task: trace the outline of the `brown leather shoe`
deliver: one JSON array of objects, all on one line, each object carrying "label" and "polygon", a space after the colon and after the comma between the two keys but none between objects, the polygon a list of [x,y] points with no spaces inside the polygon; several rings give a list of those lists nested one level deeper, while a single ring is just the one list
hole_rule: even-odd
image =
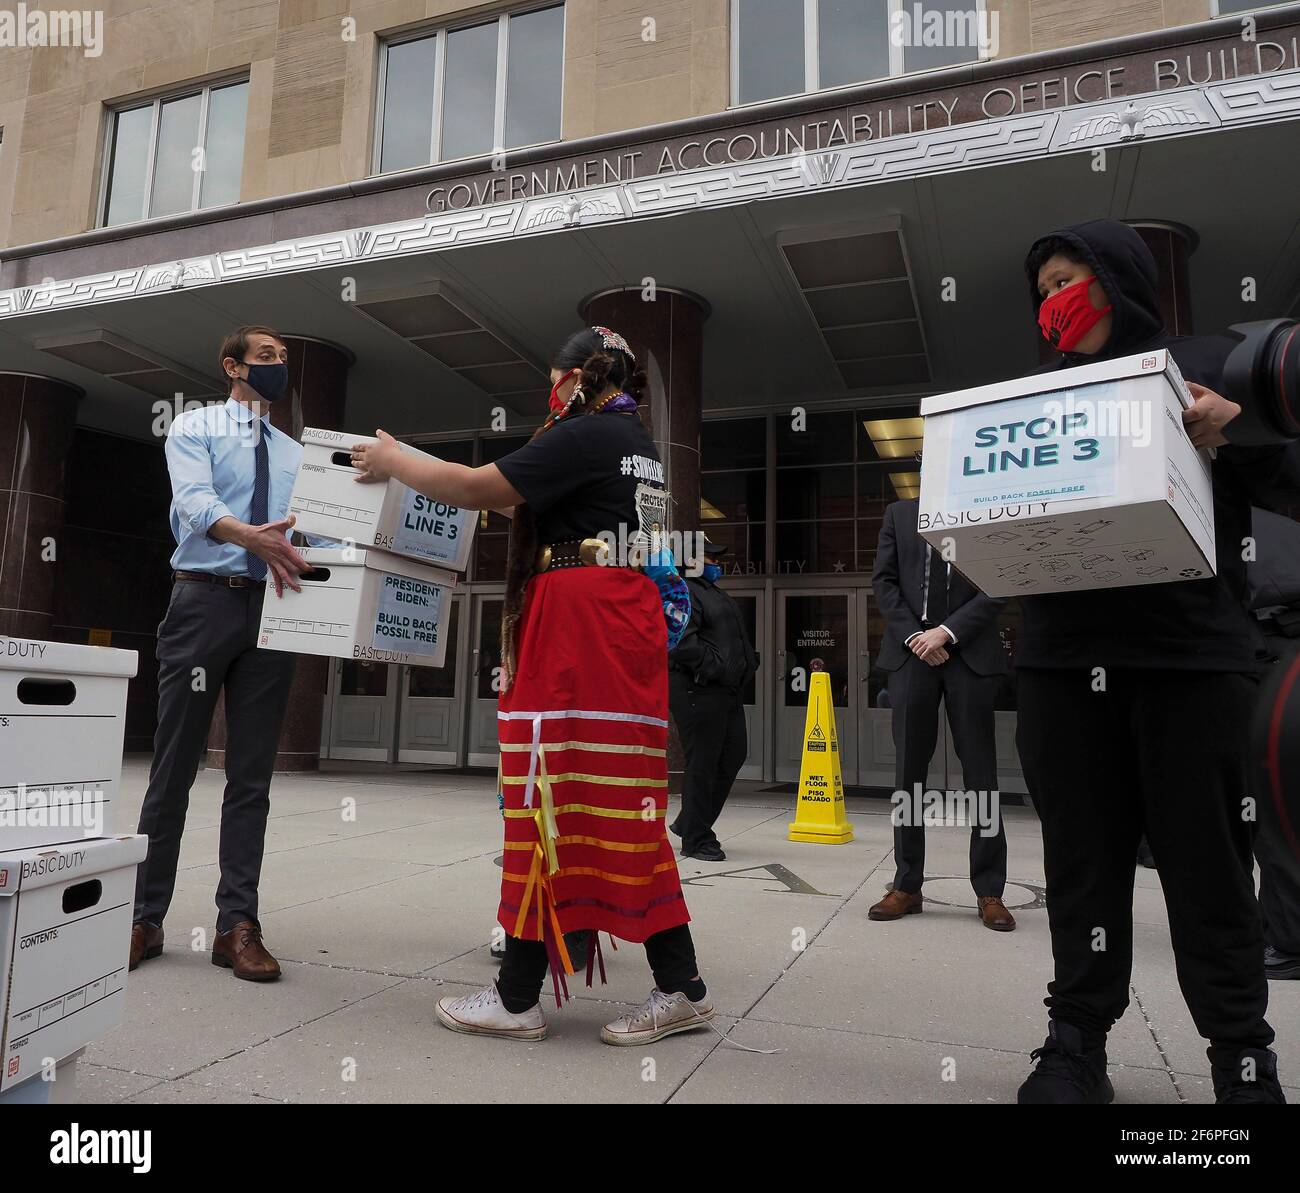
[{"label": "brown leather shoe", "polygon": [[132,924],[128,971],[134,971],[143,960],[155,958],[163,952],[164,933],[161,927],[143,921]]},{"label": "brown leather shoe", "polygon": [[270,981],[278,979],[282,974],[279,964],[262,943],[261,928],[252,921],[243,921],[227,932],[217,934],[214,939],[211,958],[212,964],[233,969],[236,978],[252,981]]},{"label": "brown leather shoe", "polygon": [[921,913],[923,909],[923,898],[920,892],[910,893],[894,889],[887,892],[884,898],[869,909],[868,916],[869,920],[886,921],[899,919],[905,915]]},{"label": "brown leather shoe", "polygon": [[1016,927],[1016,921],[999,896],[986,896],[978,898],[978,913],[985,927],[997,931],[1013,931]]}]

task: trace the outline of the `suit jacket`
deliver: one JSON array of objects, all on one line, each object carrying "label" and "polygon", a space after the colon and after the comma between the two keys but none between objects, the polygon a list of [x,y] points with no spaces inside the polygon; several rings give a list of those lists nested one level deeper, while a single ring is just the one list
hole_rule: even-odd
[{"label": "suit jacket", "polygon": [[[875,600],[886,617],[886,629],[876,665],[887,672],[899,669],[911,654],[905,639],[924,628],[921,623],[926,543],[918,534],[918,500],[908,499],[890,504],[885,511],[872,578]],[[957,637],[955,648],[973,671],[984,676],[1004,673],[1007,669],[1006,655],[996,628],[996,616],[1007,601],[985,596],[954,568],[949,569],[948,614],[941,620]]]}]

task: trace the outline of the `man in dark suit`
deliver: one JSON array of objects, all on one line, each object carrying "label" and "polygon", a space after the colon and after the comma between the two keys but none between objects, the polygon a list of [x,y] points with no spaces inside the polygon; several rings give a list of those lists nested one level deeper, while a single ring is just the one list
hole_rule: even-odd
[{"label": "man in dark suit", "polygon": [[[943,700],[967,791],[994,793],[997,787],[994,710],[997,685],[1008,666],[994,620],[1005,602],[982,595],[918,534],[918,501],[909,498],[886,507],[873,573],[874,596],[887,621],[877,666],[888,673],[887,690],[891,707],[898,793],[894,812],[896,873],[891,891],[867,913],[872,920],[892,920],[923,911],[925,835],[917,793],[926,790],[929,765],[937,743],[939,706]],[[975,804],[992,816],[973,818],[970,842],[970,877],[984,926],[999,931],[1013,931],[1016,922],[1002,901],[1006,875],[1007,842],[995,794]]]}]

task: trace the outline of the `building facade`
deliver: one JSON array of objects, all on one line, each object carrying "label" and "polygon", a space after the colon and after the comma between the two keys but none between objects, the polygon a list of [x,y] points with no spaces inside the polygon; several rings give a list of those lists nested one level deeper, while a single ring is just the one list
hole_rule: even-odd
[{"label": "building facade", "polygon": [[[916,491],[920,397],[1027,372],[1044,358],[1020,266],[1030,241],[1055,227],[1102,215],[1133,222],[1158,255],[1168,325],[1183,332],[1299,312],[1300,5],[1253,7],[1230,0],[980,0],[936,6],[890,0],[578,0],[513,4],[399,0],[286,0],[240,4],[119,0],[82,15],[32,3],[0,29],[0,631],[140,649],[128,744],[147,749],[153,727],[153,636],[168,596],[167,484],[160,438],[180,405],[222,399],[215,346],[237,322],[271,323],[289,337],[293,401],[276,410],[285,427],[383,428],[456,461],[487,463],[524,441],[545,410],[548,354],[581,321],[614,325],[651,367],[648,417],[668,470],[676,529],[702,528],[732,547],[726,580],[749,620],[763,664],[747,695],[751,777],[796,778],[806,670],[816,658],[832,673],[848,784],[893,785],[892,741],[872,661],[883,629],[869,579],[883,506]],[[505,560],[505,520],[483,516],[468,582],[456,593],[445,669],[303,659],[281,763],[309,767],[320,757],[494,765],[497,643]],[[1014,748],[1014,679],[1007,680],[999,714],[1004,789],[1022,790]],[[1017,616],[1010,608],[1001,631],[1013,651]],[[941,784],[960,773],[947,742]]]}]

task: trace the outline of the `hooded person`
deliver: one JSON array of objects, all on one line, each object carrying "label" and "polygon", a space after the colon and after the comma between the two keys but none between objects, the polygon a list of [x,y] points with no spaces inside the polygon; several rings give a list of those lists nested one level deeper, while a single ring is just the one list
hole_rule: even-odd
[{"label": "hooded person", "polygon": [[1019,753],[1041,823],[1055,978],[1048,986],[1049,1037],[1032,1055],[1037,1065],[1018,1092],[1021,1103],[1105,1103],[1114,1097],[1106,1071],[1106,1033],[1127,1007],[1132,958],[1132,903],[1136,852],[1144,830],[1160,871],[1179,983],[1199,1033],[1207,1039],[1216,1099],[1221,1102],[1283,1102],[1266,1010],[1262,935],[1251,872],[1251,830],[1241,802],[1249,787],[1247,743],[1258,690],[1257,631],[1246,611],[1245,548],[1251,537],[1251,505],[1274,506],[1296,500],[1300,471],[1285,442],[1234,446],[1232,425],[1242,408],[1218,392],[1232,340],[1225,336],[1177,337],[1167,334],[1159,311],[1157,263],[1137,231],[1114,220],[1095,220],[1051,233],[1035,242],[1024,263],[1043,335],[1063,352],[1058,368],[1168,348],[1196,400],[1182,418],[1195,447],[1216,449],[1212,472],[1218,575],[1208,579],[1022,597],[1023,622],[1017,641]]}]

